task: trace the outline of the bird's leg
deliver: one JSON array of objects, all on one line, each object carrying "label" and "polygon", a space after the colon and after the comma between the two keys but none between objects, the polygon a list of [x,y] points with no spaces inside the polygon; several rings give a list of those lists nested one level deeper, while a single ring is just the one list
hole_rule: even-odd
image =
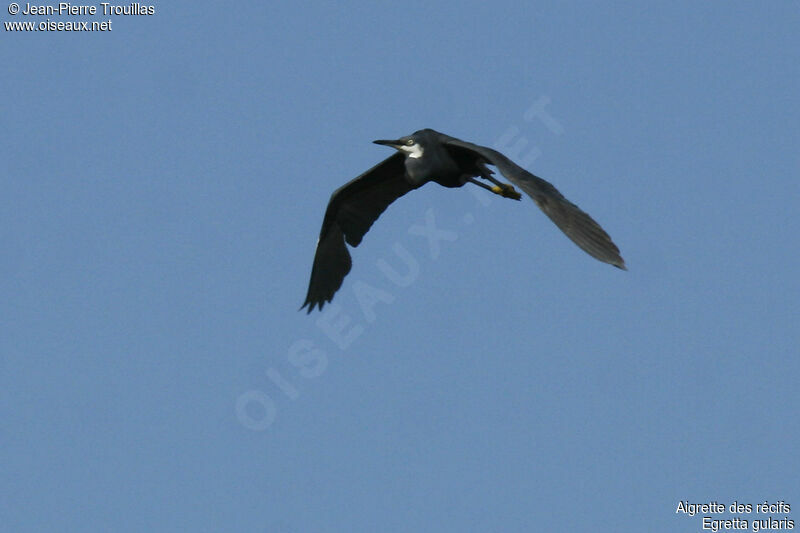
[{"label": "bird's leg", "polygon": [[521,195],[510,185],[497,181],[492,178],[492,181],[498,185],[490,186],[469,176],[466,180],[501,196],[517,200],[521,200]]},{"label": "bird's leg", "polygon": [[521,200],[521,194],[516,191],[514,187],[510,184],[503,183],[494,178],[490,170],[484,167],[480,169],[481,177],[490,181],[495,185],[488,190],[490,190],[504,197],[511,198],[517,200]]},{"label": "bird's leg", "polygon": [[513,199],[517,200],[521,200],[521,194],[510,184],[503,183],[493,179],[490,180],[495,184],[490,190],[504,197]]}]

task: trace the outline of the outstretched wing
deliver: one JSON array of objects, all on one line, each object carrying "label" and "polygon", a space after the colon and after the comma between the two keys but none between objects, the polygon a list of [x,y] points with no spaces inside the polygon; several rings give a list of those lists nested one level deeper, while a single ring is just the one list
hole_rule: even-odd
[{"label": "outstretched wing", "polygon": [[307,296],[302,308],[308,307],[308,314],[318,305],[321,311],[324,304],[331,301],[335,293],[341,286],[344,278],[351,269],[352,261],[345,242],[354,247],[358,245],[373,223],[392,202],[414,188],[405,178],[404,155],[398,152],[338,189],[332,194],[324,218],[315,254]]},{"label": "outstretched wing", "polygon": [[487,163],[496,167],[507,179],[527,193],[550,219],[579,247],[598,260],[626,270],[625,264],[617,246],[613,242],[608,234],[590,216],[564,197],[552,184],[527,171],[496,150],[450,137],[445,143],[447,147],[463,158],[467,152]]}]

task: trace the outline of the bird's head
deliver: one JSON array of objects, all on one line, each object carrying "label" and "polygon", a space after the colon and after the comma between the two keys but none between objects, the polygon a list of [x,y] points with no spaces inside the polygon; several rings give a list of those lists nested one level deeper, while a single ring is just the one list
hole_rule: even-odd
[{"label": "bird's head", "polygon": [[408,135],[395,140],[378,140],[372,141],[376,144],[390,146],[401,152],[403,152],[407,157],[416,158],[422,157],[424,150],[416,135]]}]

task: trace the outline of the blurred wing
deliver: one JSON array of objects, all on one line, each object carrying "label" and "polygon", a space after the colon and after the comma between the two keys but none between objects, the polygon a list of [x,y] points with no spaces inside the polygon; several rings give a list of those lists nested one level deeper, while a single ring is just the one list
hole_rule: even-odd
[{"label": "blurred wing", "polygon": [[405,178],[404,155],[398,152],[335,191],[332,195],[325,214],[316,250],[307,296],[302,308],[308,307],[308,314],[317,306],[321,310],[325,302],[330,302],[352,266],[352,261],[345,242],[353,246],[358,246],[366,233],[374,222],[392,202],[414,188]]},{"label": "blurred wing", "polygon": [[466,150],[475,156],[496,167],[510,181],[529,195],[546,215],[578,246],[593,257],[601,261],[626,270],[625,264],[617,246],[613,242],[608,234],[590,216],[564,197],[552,184],[530,173],[496,150],[450,137],[445,143],[448,147],[463,156]]}]

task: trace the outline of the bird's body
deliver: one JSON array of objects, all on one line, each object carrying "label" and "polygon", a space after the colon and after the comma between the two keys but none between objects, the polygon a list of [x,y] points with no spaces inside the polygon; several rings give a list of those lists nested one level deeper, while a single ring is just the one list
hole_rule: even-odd
[{"label": "bird's body", "polygon": [[[442,135],[430,130],[422,130],[414,135],[418,135],[412,150],[408,152],[404,162],[407,180],[418,187],[428,182],[433,181],[443,186],[451,188],[463,186],[465,182],[462,178],[464,171],[442,144],[436,142],[434,135]],[[404,145],[399,148],[403,151]]]},{"label": "bird's body", "polygon": [[[323,222],[315,256],[308,293],[303,307],[308,307],[308,312],[331,301],[352,265],[345,242],[356,247],[372,224],[395,199],[431,181],[448,188],[460,187],[467,183],[473,183],[504,197],[518,200],[522,197],[512,186],[496,180],[486,165],[493,165],[507,178],[526,192],[559,228],[582,249],[597,259],[623,269],[625,265],[616,246],[605,231],[587,214],[566,199],[553,185],[523,169],[502,154],[492,149],[460,140],[429,129],[424,129],[396,140],[373,142],[395,148],[398,152],[335,191],[331,197]],[[476,176],[491,181],[492,187],[476,179]]]}]

